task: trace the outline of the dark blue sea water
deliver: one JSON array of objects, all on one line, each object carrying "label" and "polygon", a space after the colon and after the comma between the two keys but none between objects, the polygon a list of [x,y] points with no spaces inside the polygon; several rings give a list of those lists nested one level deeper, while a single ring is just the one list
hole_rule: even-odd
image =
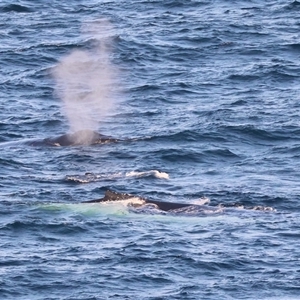
[{"label": "dark blue sea water", "polygon": [[[206,1],[188,0],[48,1],[5,0],[0,2],[0,287],[1,299],[272,299],[300,299],[299,239],[300,231],[299,195],[300,161],[300,1]],[[83,204],[79,202],[101,198],[107,189],[151,199],[183,203],[203,203],[218,210],[200,214],[196,212],[164,213],[154,210],[134,210],[123,203]],[[30,141],[43,139],[86,128],[94,130],[120,140],[114,143],[65,147],[31,146]]]}]

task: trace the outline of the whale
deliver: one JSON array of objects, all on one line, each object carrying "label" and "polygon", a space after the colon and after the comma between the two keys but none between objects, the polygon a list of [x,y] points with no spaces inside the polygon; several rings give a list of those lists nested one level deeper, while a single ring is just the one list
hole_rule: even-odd
[{"label": "whale", "polygon": [[61,135],[57,137],[52,137],[39,140],[30,141],[27,143],[31,146],[57,146],[55,147],[64,146],[62,147],[70,146],[91,145],[100,144],[104,144],[108,143],[117,142],[118,140],[109,136],[103,135],[95,131],[89,130],[81,130],[74,133],[70,133]]},{"label": "whale", "polygon": [[153,207],[161,211],[166,212],[177,212],[181,210],[190,209],[198,212],[205,212],[216,213],[220,212],[220,207],[216,207],[205,205],[200,205],[188,203],[169,202],[165,201],[156,200],[148,199],[130,194],[116,192],[108,189],[105,193],[104,197],[97,199],[80,202],[83,203],[100,203],[107,202],[105,203],[114,202],[119,202],[123,201],[127,203],[129,207],[139,208],[151,205]]},{"label": "whale", "polygon": [[[219,215],[229,211],[232,214],[236,213],[240,214],[242,211],[247,212],[251,211],[256,212],[276,212],[276,209],[266,206],[245,206],[238,203],[229,203],[221,204],[214,206],[204,204],[171,202],[158,200],[147,199],[143,197],[125,193],[121,193],[111,190],[107,190],[102,198],[91,200],[83,201],[80,203],[107,203],[120,202],[124,204],[130,208],[137,209],[133,211],[137,213],[141,212],[144,213],[154,212],[160,211],[164,213],[169,213],[177,215],[185,214],[197,216]],[[148,211],[149,209],[153,209],[153,208],[157,210]]]}]

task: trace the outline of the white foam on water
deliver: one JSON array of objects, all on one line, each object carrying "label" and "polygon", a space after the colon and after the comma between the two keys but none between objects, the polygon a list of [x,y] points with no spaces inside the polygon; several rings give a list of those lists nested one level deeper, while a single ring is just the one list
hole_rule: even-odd
[{"label": "white foam on water", "polygon": [[130,213],[127,207],[134,206],[142,206],[145,202],[141,198],[137,197],[133,197],[125,200],[108,201],[104,202],[92,203],[61,203],[45,204],[39,205],[39,209],[40,208],[47,211],[65,211],[72,212],[84,215],[88,217],[99,215],[105,216],[108,215],[125,215]]},{"label": "white foam on water", "polygon": [[197,205],[206,205],[210,203],[210,199],[207,197],[202,197],[198,199],[192,201],[191,203]]},{"label": "white foam on water", "polygon": [[100,181],[105,180],[113,180],[118,179],[123,177],[123,174],[119,172],[115,173],[105,174],[101,174],[87,173],[84,175],[70,175],[66,176],[66,180],[68,181],[72,181],[78,183],[87,183]]},{"label": "white foam on water", "polygon": [[121,200],[116,200],[103,202],[108,204],[113,203],[118,203],[127,207],[130,206],[135,206],[135,205],[139,206],[145,204],[145,201],[142,199],[138,197],[133,196],[132,198]]},{"label": "white foam on water", "polygon": [[155,170],[151,170],[149,171],[140,172],[134,171],[126,172],[125,174],[121,172],[103,174],[87,173],[83,175],[69,175],[64,178],[68,181],[72,181],[78,183],[87,183],[100,181],[107,180],[115,180],[119,179],[123,177],[127,178],[134,177],[138,177],[140,178],[147,177],[151,176],[160,179],[164,179],[168,180],[170,176],[166,173]]},{"label": "white foam on water", "polygon": [[126,175],[126,177],[145,177],[152,176],[159,179],[169,179],[169,174],[165,173],[166,172],[161,172],[157,170],[150,170],[148,171],[139,172],[135,171],[127,172]]}]

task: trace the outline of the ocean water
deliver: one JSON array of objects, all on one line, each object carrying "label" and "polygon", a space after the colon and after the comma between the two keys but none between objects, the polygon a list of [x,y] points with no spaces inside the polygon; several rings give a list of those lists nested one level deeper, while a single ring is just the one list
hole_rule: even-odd
[{"label": "ocean water", "polygon": [[[202,1],[198,0],[106,1],[48,1],[5,0],[0,3],[0,238],[0,299],[209,299],[300,299],[299,243],[300,231],[299,195],[300,159],[300,1]],[[108,189],[152,199],[172,202],[205,204],[214,209],[204,214],[190,211],[164,213],[157,210],[133,209],[122,203],[84,204],[80,202],[100,198]],[[114,143],[65,147],[33,146],[27,142],[54,137],[86,127],[117,139]]]}]

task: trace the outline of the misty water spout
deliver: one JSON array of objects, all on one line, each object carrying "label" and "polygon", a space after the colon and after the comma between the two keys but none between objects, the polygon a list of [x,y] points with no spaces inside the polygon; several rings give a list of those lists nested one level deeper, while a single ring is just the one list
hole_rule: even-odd
[{"label": "misty water spout", "polygon": [[76,132],[85,129],[98,130],[99,123],[107,111],[112,106],[113,102],[111,92],[116,72],[116,67],[111,63],[110,56],[110,51],[111,37],[112,27],[108,21],[104,20],[83,26],[82,31],[83,35],[93,41],[91,48],[84,50],[75,50],[61,59],[60,63],[55,68],[53,73],[57,86],[57,93],[63,101],[63,108],[66,116],[69,122],[71,132]]}]

